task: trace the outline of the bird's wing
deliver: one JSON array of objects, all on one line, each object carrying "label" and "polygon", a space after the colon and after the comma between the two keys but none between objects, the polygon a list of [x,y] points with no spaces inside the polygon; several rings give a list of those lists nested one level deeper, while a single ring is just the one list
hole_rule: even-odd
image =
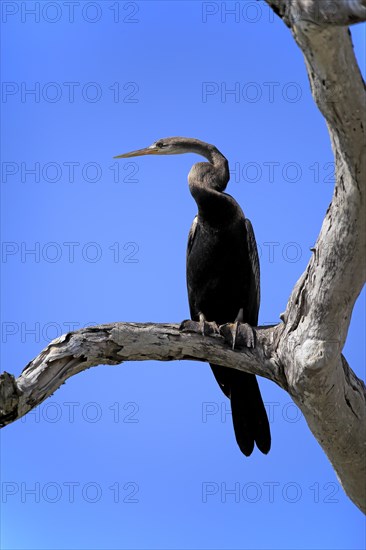
[{"label": "bird's wing", "polygon": [[190,256],[197,231],[198,220],[198,216],[196,215],[191,225],[188,237],[187,250],[186,254],[187,268],[187,283],[188,299],[190,311],[191,319],[195,319],[198,320],[198,313],[199,313],[196,309],[195,305],[194,294],[190,286],[189,279],[190,279],[188,271],[189,260],[189,256]]},{"label": "bird's wing", "polygon": [[187,257],[188,257],[191,251],[193,244],[195,236],[196,229],[197,225],[198,217],[197,214],[193,220],[189,233],[188,237],[187,252]]},{"label": "bird's wing", "polygon": [[256,318],[251,320],[251,325],[256,325],[258,321],[258,316],[260,301],[260,268],[259,259],[256,241],[253,228],[251,223],[249,219],[245,219],[245,223],[247,232],[247,242],[249,258],[251,259],[252,269],[252,274],[250,283],[250,287],[248,295],[252,298],[252,302],[253,306],[250,308]]}]

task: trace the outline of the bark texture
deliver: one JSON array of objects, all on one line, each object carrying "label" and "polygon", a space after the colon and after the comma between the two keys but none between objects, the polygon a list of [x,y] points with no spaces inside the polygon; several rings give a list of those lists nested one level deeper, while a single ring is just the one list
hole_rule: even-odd
[{"label": "bark texture", "polygon": [[337,25],[342,26],[346,26],[365,21],[366,17],[366,0],[265,0],[272,8],[284,21],[291,28],[302,22],[309,22],[321,26]]},{"label": "bark texture", "polygon": [[327,123],[336,163],[336,183],[332,202],[327,212],[309,264],[293,290],[281,323],[273,327],[259,327],[255,329],[257,342],[255,349],[231,350],[220,336],[206,337],[178,331],[178,325],[118,323],[91,327],[70,333],[52,342],[24,370],[18,379],[5,372],[0,377],[0,424],[5,426],[25,414],[49,396],[69,377],[97,364],[115,365],[128,360],[200,360],[243,370],[272,380],[288,392],[301,410],[312,432],[328,456],[346,493],[359,508],[366,513],[366,392],[364,383],[356,377],[342,354],[354,305],[365,281],[366,236],[365,217],[366,162],[365,157],[365,88],[354,54],[347,24],[366,20],[366,0],[265,0],[287,24],[304,55],[312,94]]},{"label": "bark texture", "polygon": [[115,365],[128,361],[158,360],[162,361],[179,360],[204,360],[251,372],[269,378],[286,389],[286,379],[276,357],[274,344],[279,333],[283,330],[283,326],[257,328],[256,333],[258,345],[255,349],[233,350],[224,343],[224,339],[219,335],[203,337],[194,333],[181,333],[177,324],[155,324],[115,323],[81,329],[67,334],[53,341],[32,361],[28,364],[17,379],[5,372],[0,377],[0,426],[5,426],[24,415],[51,395],[70,377],[93,366],[102,364]]},{"label": "bark texture", "polygon": [[310,428],[329,458],[346,493],[365,513],[366,509],[366,423],[365,386],[354,374],[341,354],[347,334],[354,304],[365,282],[366,234],[365,213],[366,161],[365,134],[365,86],[354,53],[350,33],[346,25],[353,22],[364,21],[366,17],[366,0],[266,0],[289,27],[304,56],[313,97],[327,123],[336,165],[336,183],[332,202],[327,212],[312,256],[305,272],[293,290],[284,315],[285,328],[278,347],[278,354],[284,367],[290,394],[302,410]]}]

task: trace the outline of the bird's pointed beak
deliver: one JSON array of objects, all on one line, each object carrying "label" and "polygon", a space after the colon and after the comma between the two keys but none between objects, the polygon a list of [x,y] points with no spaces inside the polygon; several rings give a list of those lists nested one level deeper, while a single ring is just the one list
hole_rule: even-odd
[{"label": "bird's pointed beak", "polygon": [[151,146],[149,147],[125,153],[114,157],[112,157],[116,159],[123,158],[128,158],[147,155],[158,154],[159,154],[159,150],[157,147]]}]

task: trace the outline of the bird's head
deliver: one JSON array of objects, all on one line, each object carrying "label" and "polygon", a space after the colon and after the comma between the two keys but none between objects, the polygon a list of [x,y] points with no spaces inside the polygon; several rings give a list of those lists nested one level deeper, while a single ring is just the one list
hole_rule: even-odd
[{"label": "bird's head", "polygon": [[151,145],[145,148],[122,154],[113,158],[128,158],[147,155],[161,155],[182,154],[192,152],[196,152],[200,154],[201,150],[204,146],[209,147],[208,145],[194,138],[174,137],[168,137],[156,141]]},{"label": "bird's head", "polygon": [[189,153],[194,153],[205,157],[210,163],[198,163],[193,166],[188,176],[189,185],[193,181],[200,179],[205,180],[205,185],[209,186],[218,191],[224,191],[229,180],[229,174],[228,163],[226,159],[215,146],[194,138],[182,137],[168,137],[156,141],[151,145],[143,149],[139,149],[116,156],[113,158],[128,158],[149,155],[169,155]]}]

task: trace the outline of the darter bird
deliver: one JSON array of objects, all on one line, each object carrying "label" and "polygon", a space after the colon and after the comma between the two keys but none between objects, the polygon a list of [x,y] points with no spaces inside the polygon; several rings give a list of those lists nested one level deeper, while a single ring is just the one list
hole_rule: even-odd
[{"label": "darter bird", "polygon": [[[127,158],[145,155],[162,155],[195,153],[206,158],[208,162],[200,162],[193,165],[188,176],[189,189],[198,207],[198,214],[194,219],[188,236],[187,259],[187,282],[191,321],[182,322],[182,330],[196,329],[206,334],[219,331],[218,327],[222,325],[231,327],[227,335],[234,349],[238,335],[248,348],[254,346],[254,334],[250,326],[257,326],[260,301],[260,275],[258,253],[252,225],[232,196],[224,192],[229,180],[228,161],[215,146],[193,138],[171,137],[157,140],[149,147],[120,155],[114,158]],[[265,454],[269,452],[271,444],[270,429],[266,412],[255,375],[217,365],[211,364],[212,371],[224,394],[230,399],[235,436],[241,450],[247,457],[251,454],[255,445]]]}]

